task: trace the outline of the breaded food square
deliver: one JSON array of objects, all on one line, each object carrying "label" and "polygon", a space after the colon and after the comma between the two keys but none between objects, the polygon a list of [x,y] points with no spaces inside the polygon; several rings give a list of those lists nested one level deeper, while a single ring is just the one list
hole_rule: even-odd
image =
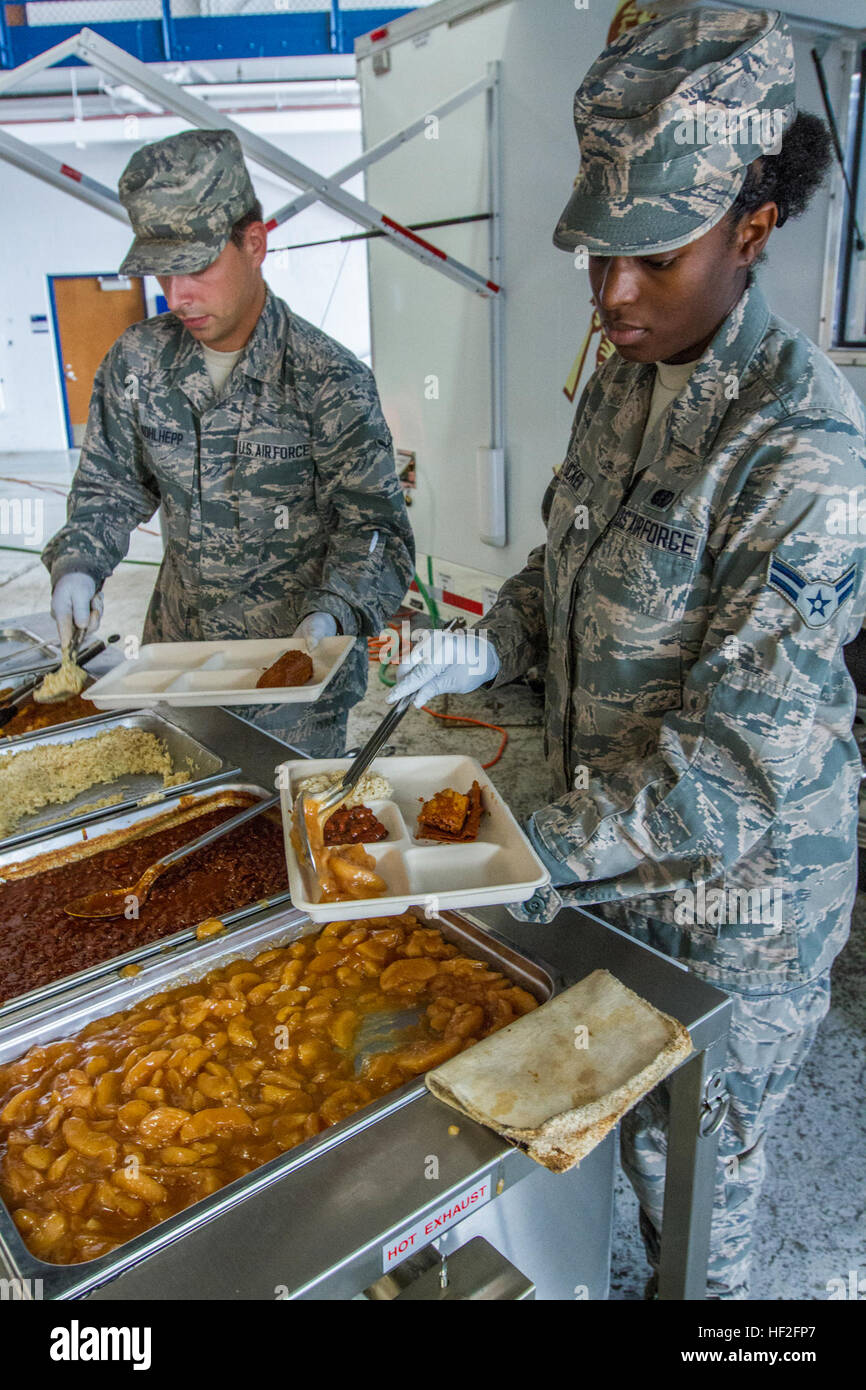
[{"label": "breaded food square", "polygon": [[256,683],[256,688],[285,687],[299,686],[308,683],[313,674],[313,664],[309,655],[297,649],[293,649],[284,653],[263,672]]},{"label": "breaded food square", "polygon": [[438,830],[452,834],[459,834],[462,828],[469,810],[469,795],[462,794],[449,787],[437,793],[428,801],[423,804],[419,817],[419,825],[429,830]]},{"label": "breaded food square", "polygon": [[480,784],[474,780],[468,794],[462,794],[451,788],[443,789],[423,805],[418,818],[418,833],[420,837],[451,843],[467,842],[476,839],[483,810]]}]

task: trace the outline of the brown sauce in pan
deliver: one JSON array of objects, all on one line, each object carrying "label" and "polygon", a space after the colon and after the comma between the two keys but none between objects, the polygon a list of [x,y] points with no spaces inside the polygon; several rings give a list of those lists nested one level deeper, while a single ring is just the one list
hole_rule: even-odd
[{"label": "brown sauce in pan", "polygon": [[[39,704],[34,702],[31,695],[26,699],[13,718],[0,729],[0,739],[15,737],[22,734],[89,717],[102,713],[94,704],[79,694],[57,703]],[[0,690],[0,702],[14,696],[14,687],[7,690]]]},{"label": "brown sauce in pan", "polygon": [[151,863],[236,814],[241,807],[234,804],[216,809],[164,830],[31,876],[0,885],[0,1002],[9,999],[189,927],[209,917],[222,915],[288,889],[282,830],[279,824],[263,815],[168,870],[155,883],[137,918],[95,919],[71,918],[63,905],[92,892],[134,884]]}]

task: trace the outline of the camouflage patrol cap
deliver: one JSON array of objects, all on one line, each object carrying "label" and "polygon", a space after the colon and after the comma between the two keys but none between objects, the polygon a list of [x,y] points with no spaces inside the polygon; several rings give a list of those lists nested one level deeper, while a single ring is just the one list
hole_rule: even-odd
[{"label": "camouflage patrol cap", "polygon": [[574,120],[581,152],[580,175],[554,233],[554,244],[565,251],[585,247],[588,255],[621,256],[654,254],[683,246],[710,230],[733,204],[745,180],[748,165],[763,154],[779,153],[783,133],[796,117],[793,41],[778,11],[688,9],[625,32],[596,59],[574,96]]},{"label": "camouflage patrol cap", "polygon": [[121,274],[183,275],[203,269],[219,256],[229,241],[232,226],[255,205],[256,197],[237,136],[230,130],[191,130],[144,146],[131,157],[120,178],[117,191],[135,229],[135,239],[120,268]]}]

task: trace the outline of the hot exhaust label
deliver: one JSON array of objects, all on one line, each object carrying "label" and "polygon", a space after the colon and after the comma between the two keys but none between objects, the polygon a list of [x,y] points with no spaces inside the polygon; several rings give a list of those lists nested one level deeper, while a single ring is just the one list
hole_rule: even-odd
[{"label": "hot exhaust label", "polygon": [[493,1194],[490,1174],[486,1176],[454,1197],[443,1203],[441,1207],[411,1227],[405,1230],[382,1247],[383,1272],[387,1272],[410,1255],[426,1246],[451,1227],[488,1202]]}]

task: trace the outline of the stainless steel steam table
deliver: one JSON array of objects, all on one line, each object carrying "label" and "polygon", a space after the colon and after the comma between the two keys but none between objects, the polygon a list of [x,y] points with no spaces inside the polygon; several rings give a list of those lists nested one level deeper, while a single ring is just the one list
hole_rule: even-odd
[{"label": "stainless steel steam table", "polygon": [[[446,1297],[442,1280],[430,1278],[430,1262],[447,1256],[449,1267],[464,1274],[459,1297],[605,1298],[608,1287],[616,1134],[612,1134],[570,1174],[551,1175],[485,1128],[443,1106],[419,1085],[412,1085],[383,1113],[373,1106],[326,1132],[309,1153],[307,1144],[285,1155],[277,1174],[243,1192],[99,1285],[87,1279],[65,1295],[103,1299],[348,1299],[367,1291],[370,1297]],[[498,941],[545,965],[557,991],[602,967],[689,1029],[696,1052],[669,1078],[671,1113],[659,1290],[662,1299],[702,1299],[704,1294],[729,1004],[726,996],[588,912],[565,910],[551,926],[521,925],[500,907],[460,914]],[[287,758],[286,746],[222,709],[171,710],[171,718],[209,748],[217,750],[249,781],[270,788],[275,766]],[[8,1244],[0,1234],[0,1275],[18,1273]],[[307,919],[283,903],[272,914],[289,928]],[[0,1035],[17,1025],[15,1013],[4,1018]]]}]

